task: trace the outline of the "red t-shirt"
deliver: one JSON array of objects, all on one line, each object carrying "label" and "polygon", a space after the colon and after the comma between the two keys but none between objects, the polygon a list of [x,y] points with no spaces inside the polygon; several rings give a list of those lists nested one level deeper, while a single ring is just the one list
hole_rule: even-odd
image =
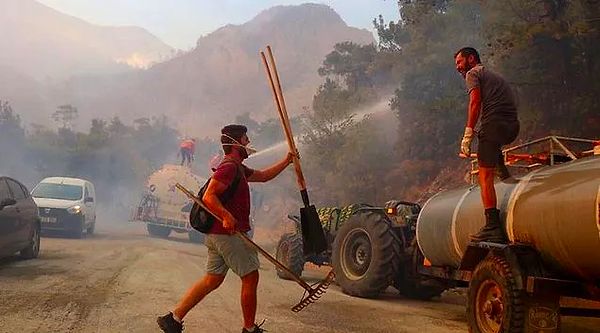
[{"label": "red t-shirt", "polygon": [[[249,221],[250,209],[250,198],[249,187],[247,178],[255,171],[242,164],[229,160],[224,160],[217,168],[212,177],[214,179],[228,186],[232,184],[236,176],[236,172],[240,172],[240,179],[236,190],[227,202],[221,202],[226,210],[230,212],[237,221],[236,227],[236,231],[246,232],[251,229]],[[215,234],[229,234],[223,227],[221,222],[215,221],[209,232]]]}]

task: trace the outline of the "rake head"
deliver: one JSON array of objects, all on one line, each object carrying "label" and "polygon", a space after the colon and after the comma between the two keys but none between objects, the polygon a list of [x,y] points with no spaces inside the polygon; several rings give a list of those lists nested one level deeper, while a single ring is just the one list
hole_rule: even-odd
[{"label": "rake head", "polygon": [[333,280],[335,275],[332,269],[327,275],[325,279],[320,282],[313,289],[311,286],[310,290],[307,289],[301,301],[296,305],[292,309],[293,312],[298,312],[300,311],[309,305],[317,301],[326,291],[329,286]]}]

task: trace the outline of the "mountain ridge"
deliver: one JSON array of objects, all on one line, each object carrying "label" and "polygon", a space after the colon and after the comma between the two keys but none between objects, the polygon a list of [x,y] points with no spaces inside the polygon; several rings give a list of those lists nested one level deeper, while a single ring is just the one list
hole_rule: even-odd
[{"label": "mountain ridge", "polygon": [[[277,6],[263,11],[247,22],[237,25],[227,25],[199,38],[194,49],[180,54],[168,60],[154,64],[147,69],[96,75],[79,75],[45,87],[45,95],[39,98],[47,103],[45,109],[23,117],[29,120],[43,123],[58,105],[71,104],[77,107],[80,113],[80,124],[87,127],[92,117],[109,118],[117,115],[125,121],[143,117],[166,115],[175,122],[177,127],[188,133],[213,131],[220,126],[234,120],[236,115],[249,113],[253,119],[260,120],[276,117],[273,101],[259,53],[267,45],[271,45],[275,54],[290,115],[298,114],[303,107],[311,104],[314,93],[323,80],[317,72],[326,54],[332,51],[335,43],[349,40],[357,43],[366,44],[374,42],[372,33],[364,29],[349,27],[334,10],[325,5],[313,4],[292,6]],[[15,110],[29,109],[15,104]]]}]

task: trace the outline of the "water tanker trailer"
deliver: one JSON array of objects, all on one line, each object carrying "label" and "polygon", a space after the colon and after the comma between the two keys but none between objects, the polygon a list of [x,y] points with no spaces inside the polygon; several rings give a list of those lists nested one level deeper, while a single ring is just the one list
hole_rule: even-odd
[{"label": "water tanker trailer", "polygon": [[189,212],[191,208],[191,204],[188,198],[182,193],[176,189],[175,184],[179,183],[194,192],[198,192],[200,188],[207,180],[192,173],[189,167],[179,165],[165,164],[162,168],[154,172],[147,178],[145,186],[146,191],[142,195],[138,205],[133,211],[131,221],[141,222],[146,224],[148,232],[151,236],[162,238],[167,238],[171,232],[183,233],[187,233],[190,241],[197,243],[203,242],[204,235],[190,227],[189,220]]},{"label": "water tanker trailer", "polygon": [[[554,333],[560,331],[561,316],[600,316],[600,307],[574,307],[564,300],[583,299],[600,302],[600,156],[593,153],[600,149],[574,150],[566,148],[568,143],[590,146],[598,141],[591,140],[549,137],[505,150],[505,157],[509,165],[521,166],[528,171],[521,176],[495,183],[499,206],[510,244],[470,243],[469,236],[475,233],[485,224],[479,186],[473,185],[441,192],[430,198],[422,207],[415,203],[393,200],[380,207],[359,205],[341,226],[329,229],[330,248],[317,260],[313,257],[298,259],[302,246],[282,238],[281,259],[297,266],[298,262],[311,261],[318,264],[330,264],[334,268],[337,282],[346,294],[362,297],[375,297],[392,285],[404,296],[426,299],[440,295],[445,290],[456,287],[467,287],[467,316],[470,333]],[[519,152],[540,144],[549,144],[549,148],[540,153]]]},{"label": "water tanker trailer", "polygon": [[428,264],[418,270],[425,276],[436,276],[444,281],[468,282],[467,315],[472,332],[559,332],[561,315],[594,314],[594,311],[560,307],[560,297],[568,296],[600,300],[600,155],[535,170],[518,180],[497,183],[498,204],[510,243],[509,245],[487,243],[469,244],[469,235],[477,232],[484,223],[479,186],[473,186],[439,193],[426,202],[418,217],[416,234],[418,246]]}]

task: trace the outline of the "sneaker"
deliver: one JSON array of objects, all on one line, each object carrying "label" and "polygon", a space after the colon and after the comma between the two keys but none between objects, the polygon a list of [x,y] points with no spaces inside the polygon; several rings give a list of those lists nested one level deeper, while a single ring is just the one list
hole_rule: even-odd
[{"label": "sneaker", "polygon": [[255,323],[253,330],[248,330],[244,328],[242,329],[242,333],[259,333],[268,332],[264,329],[260,327],[264,324],[265,320],[263,320],[260,324],[256,325]]},{"label": "sneaker", "polygon": [[161,316],[157,318],[157,323],[160,328],[166,333],[181,333],[183,330],[183,323],[180,323],[176,321],[173,317],[173,313],[169,312],[167,315]]}]

